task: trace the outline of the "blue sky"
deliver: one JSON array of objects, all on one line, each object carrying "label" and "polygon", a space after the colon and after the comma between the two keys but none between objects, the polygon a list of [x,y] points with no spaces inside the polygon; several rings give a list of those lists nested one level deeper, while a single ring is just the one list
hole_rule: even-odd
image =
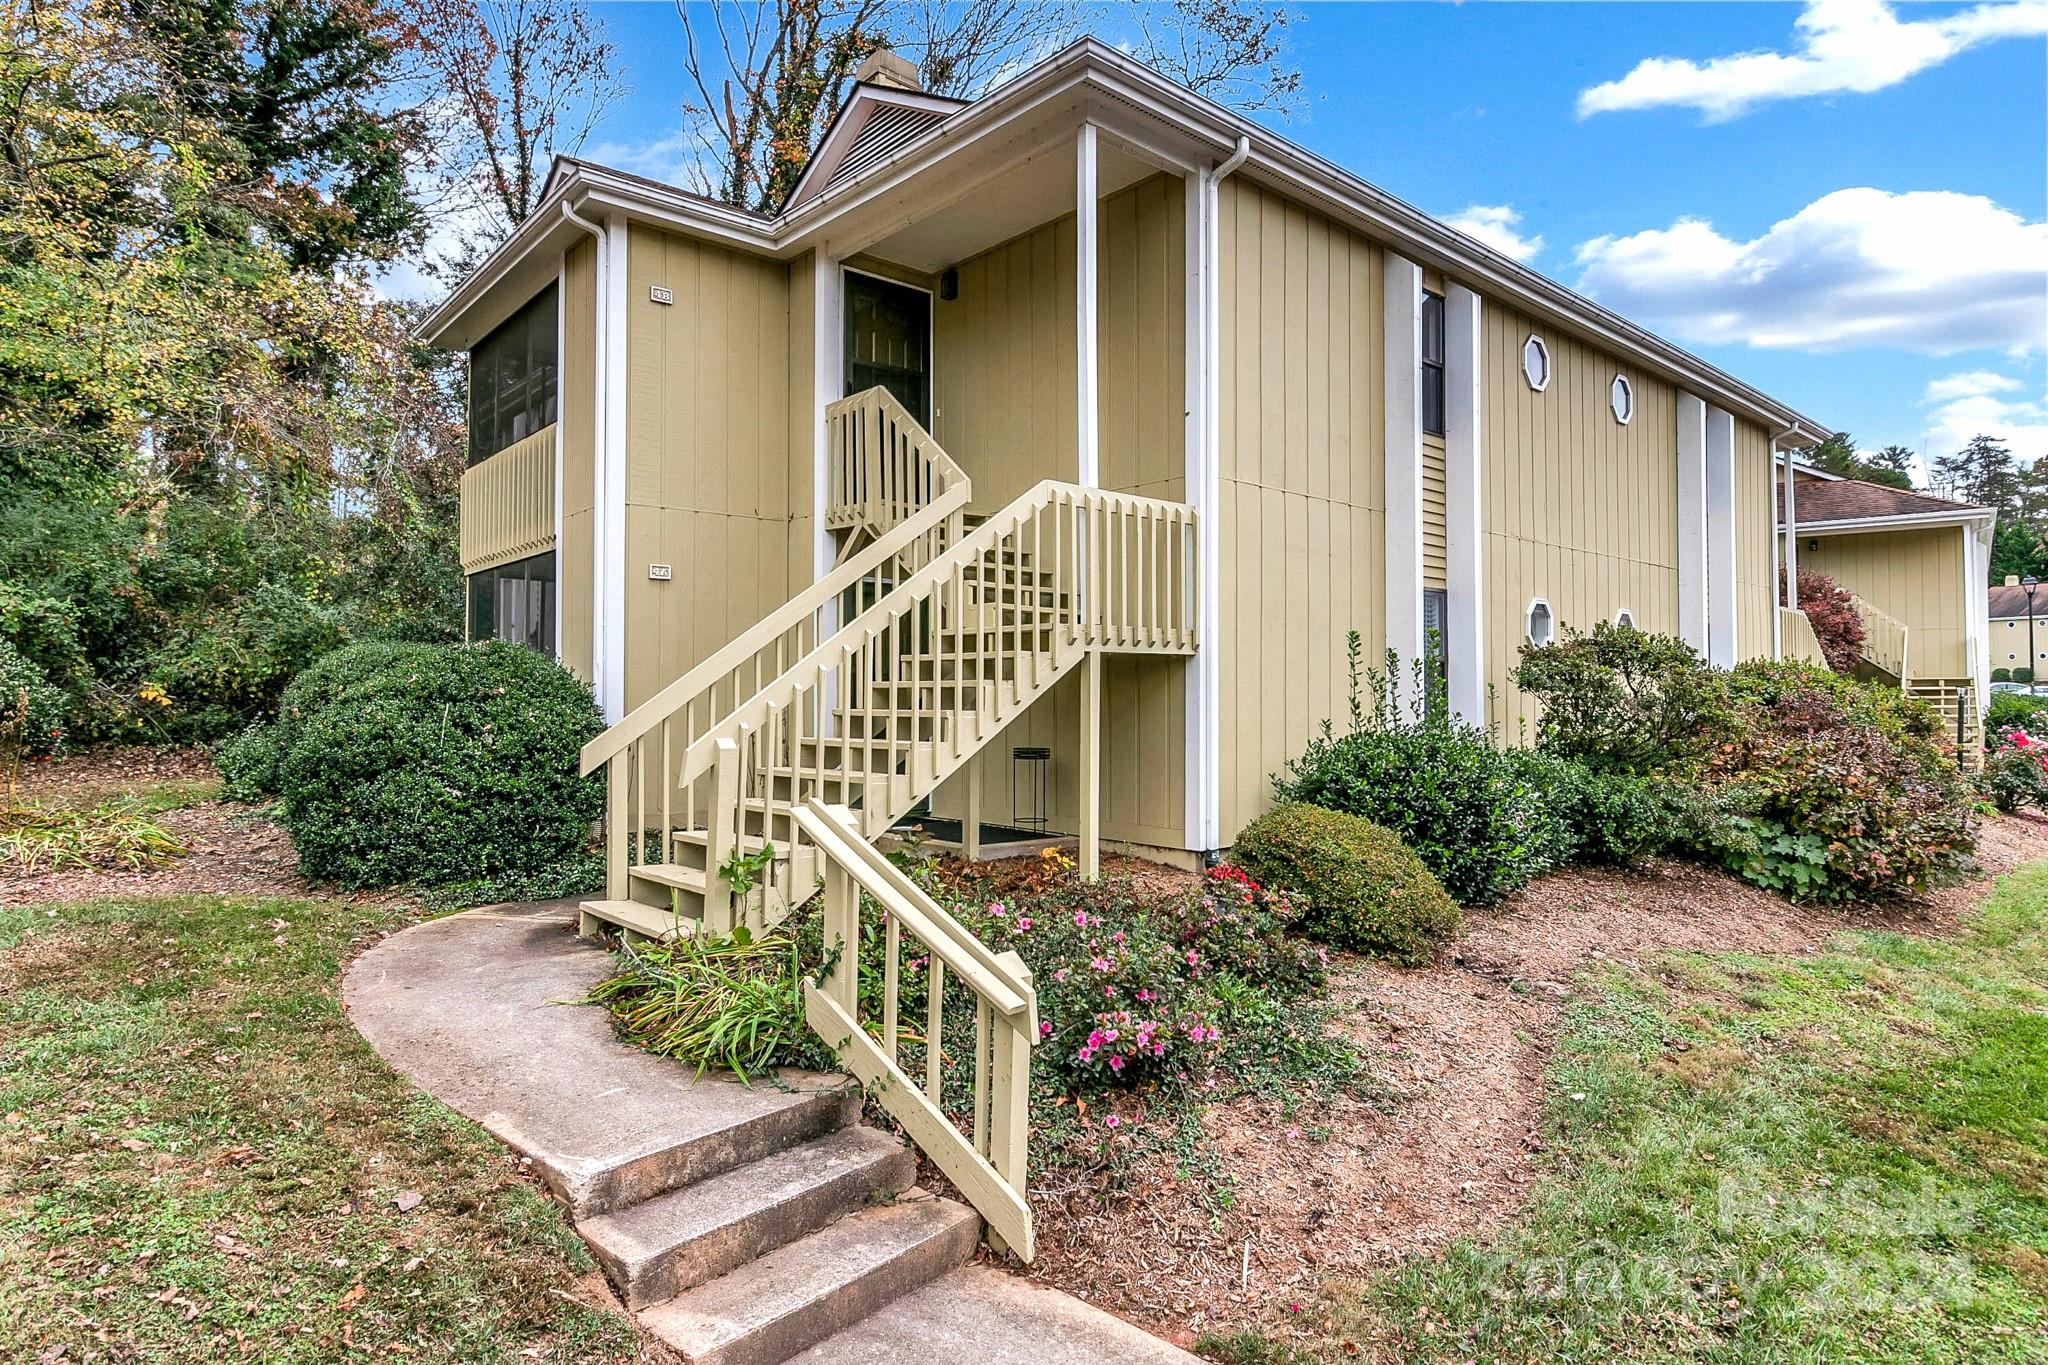
[{"label": "blue sky", "polygon": [[[2026,459],[2048,454],[2048,2],[1886,5],[1880,0],[1813,0],[1809,3],[1315,3],[1292,5],[1291,54],[1303,71],[1304,104],[1289,118],[1260,117],[1285,135],[1433,214],[1482,230],[1526,260],[1873,448],[1896,441],[1936,457],[1982,429],[2006,436]],[[593,157],[671,176],[681,161],[680,25],[669,3],[597,4],[633,92],[613,109],[584,150]],[[1127,6],[1102,4],[1092,27],[1112,41],[1130,28]]]}]

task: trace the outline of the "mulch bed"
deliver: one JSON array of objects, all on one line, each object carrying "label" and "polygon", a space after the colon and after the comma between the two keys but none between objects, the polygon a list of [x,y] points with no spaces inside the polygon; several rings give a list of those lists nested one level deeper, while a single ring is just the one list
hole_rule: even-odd
[{"label": "mulch bed", "polygon": [[[1232,1206],[1219,1213],[1202,1206],[1164,1160],[1121,1179],[1104,1173],[1033,1192],[1040,1244],[1033,1275],[1189,1346],[1202,1331],[1226,1332],[1282,1324],[1324,1276],[1365,1274],[1498,1227],[1518,1214],[1534,1186],[1543,1075],[1577,973],[1603,959],[1631,968],[1670,950],[1810,953],[1843,928],[1880,928],[1927,936],[1952,932],[1984,894],[1981,880],[1912,900],[1834,908],[1797,906],[1694,863],[1661,860],[1629,871],[1574,870],[1545,877],[1495,908],[1467,913],[1464,932],[1444,961],[1418,970],[1345,955],[1334,963],[1331,987],[1341,1026],[1371,1057],[1379,1092],[1289,1120],[1254,1102],[1220,1104],[1203,1124],[1235,1186]],[[1978,856],[1987,877],[2048,855],[2048,819],[2013,817],[1985,822]]]}]

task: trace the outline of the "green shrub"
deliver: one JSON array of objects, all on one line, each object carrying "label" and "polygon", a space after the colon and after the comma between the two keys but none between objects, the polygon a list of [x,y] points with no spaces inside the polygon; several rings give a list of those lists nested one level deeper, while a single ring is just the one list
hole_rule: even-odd
[{"label": "green shrub", "polygon": [[184,740],[214,740],[235,732],[252,716],[269,714],[293,676],[342,643],[346,631],[339,612],[329,604],[308,600],[301,592],[281,584],[261,582],[244,597],[193,620],[174,632],[149,660],[150,680],[170,698],[164,721],[169,732]]},{"label": "green shrub", "polygon": [[276,725],[257,720],[218,745],[213,754],[213,762],[222,784],[222,794],[227,800],[248,803],[259,803],[276,794],[280,756]]},{"label": "green shrub", "polygon": [[1540,749],[1599,768],[1642,775],[1660,772],[1698,757],[1727,722],[1728,705],[1725,676],[1708,667],[1683,641],[1602,622],[1590,634],[1568,631],[1550,646],[1525,646],[1513,679],[1517,688],[1539,698],[1543,707],[1537,735]]},{"label": "green shrub", "polygon": [[1617,771],[1602,771],[1549,753],[1516,750],[1515,759],[1541,794],[1551,817],[1553,830],[1547,860],[1552,867],[1578,863],[1624,866],[1669,849],[1677,837],[1679,795],[1671,784]]},{"label": "green shrub", "polygon": [[1856,681],[1811,664],[1753,662],[1740,666],[1731,677],[1733,720],[1695,774],[1697,784],[1712,802],[1716,818],[1696,835],[1703,855],[1716,858],[1746,879],[1796,899],[1843,900],[1920,891],[1953,879],[1966,869],[1975,843],[1970,821],[1970,793],[1932,708],[1891,688]]},{"label": "green shrub", "polygon": [[2028,806],[2048,808],[2048,749],[2022,732],[2015,732],[2016,741],[1989,754],[1978,780],[1978,790],[2002,812],[2011,813]]},{"label": "green shrub", "polygon": [[1990,696],[1984,723],[1987,736],[2001,736],[2016,731],[2024,732],[2036,739],[2048,739],[2048,697],[2036,697],[2021,693],[1994,693]]},{"label": "green shrub", "polygon": [[1278,801],[1310,804],[1368,819],[1397,833],[1460,904],[1486,905],[1519,888],[1546,865],[1552,839],[1543,800],[1518,764],[1480,730],[1441,719],[1404,723],[1380,715],[1372,727],[1336,737],[1327,732],[1313,740],[1273,784]]},{"label": "green shrub", "polygon": [[1297,803],[1282,805],[1251,822],[1239,834],[1230,852],[1231,861],[1259,882],[1286,890],[1300,907],[1304,932],[1338,946],[1384,954],[1411,965],[1426,962],[1439,942],[1457,931],[1459,909],[1427,867],[1392,831],[1354,814]]},{"label": "green shrub", "polygon": [[2028,666],[2019,666],[2011,669],[2011,681],[2022,684],[2032,684],[2035,680],[2035,670]]},{"label": "green shrub", "polygon": [[577,775],[578,751],[603,727],[589,690],[558,664],[522,646],[488,641],[474,646],[358,646],[307,685],[294,713],[279,720],[281,821],[294,840],[305,875],[351,887],[456,881],[545,867],[566,860],[583,846],[602,805],[599,785]]},{"label": "green shrub", "polygon": [[2011,676],[2012,670],[2008,667],[1998,667],[1991,671],[1991,682],[2009,682],[2013,680]]},{"label": "green shrub", "polygon": [[67,700],[62,692],[50,684],[43,672],[6,640],[0,640],[0,774],[5,776],[7,804],[11,807],[19,761],[23,756],[50,753],[63,746]]}]

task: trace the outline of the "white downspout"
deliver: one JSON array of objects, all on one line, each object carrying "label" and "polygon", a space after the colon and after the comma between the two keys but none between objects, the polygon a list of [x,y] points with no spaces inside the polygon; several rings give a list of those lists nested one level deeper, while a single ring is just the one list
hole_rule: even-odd
[{"label": "white downspout", "polygon": [[[604,588],[606,546],[623,529],[612,527],[606,481],[608,410],[606,376],[608,368],[609,298],[609,247],[606,229],[584,218],[565,201],[563,219],[589,233],[594,241],[594,256],[592,469],[593,477],[591,580],[589,584],[591,635],[591,686],[608,723],[619,719],[611,699],[617,682],[610,675],[610,635],[618,626],[610,620]],[[562,590],[559,573],[556,593],[559,600]]]}]

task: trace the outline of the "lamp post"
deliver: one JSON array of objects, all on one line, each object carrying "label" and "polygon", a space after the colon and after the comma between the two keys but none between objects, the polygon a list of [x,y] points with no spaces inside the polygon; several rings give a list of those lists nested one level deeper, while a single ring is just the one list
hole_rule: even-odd
[{"label": "lamp post", "polygon": [[2038,657],[2035,646],[2034,598],[2039,585],[2039,580],[2037,576],[2029,574],[2020,579],[2029,607],[2029,665],[2028,696],[2035,695],[2035,674]]}]

